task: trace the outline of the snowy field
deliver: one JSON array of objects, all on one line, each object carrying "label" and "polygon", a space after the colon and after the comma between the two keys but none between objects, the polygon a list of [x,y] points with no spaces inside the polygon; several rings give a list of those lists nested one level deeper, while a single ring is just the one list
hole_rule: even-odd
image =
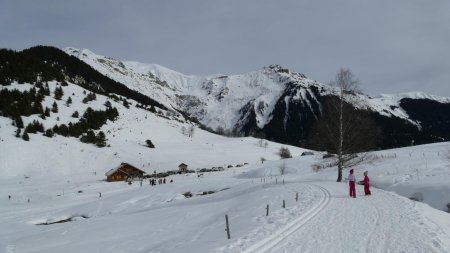
[{"label": "snowy field", "polygon": [[[14,129],[10,119],[0,117],[0,252],[47,252],[51,253],[92,252],[450,252],[450,215],[443,211],[450,202],[450,142],[375,152],[362,164],[355,167],[357,179],[361,180],[363,171],[367,170],[374,186],[371,197],[362,196],[362,186],[357,186],[357,199],[349,199],[346,182],[336,183],[336,167],[327,167],[315,173],[312,169],[313,164],[326,165],[328,161],[322,159],[322,154],[318,152],[311,156],[300,156],[304,149],[289,147],[294,158],[279,161],[277,153],[282,144],[268,142],[267,148],[261,147],[255,138],[227,138],[196,129],[192,138],[183,135],[179,129],[190,126],[176,119],[168,120],[133,106],[128,109],[112,101],[113,106],[119,108],[120,116],[116,122],[110,122],[101,129],[107,134],[109,147],[101,148],[82,143],[78,139],[58,136],[50,138],[30,133],[30,143],[14,137]],[[195,173],[169,176],[166,184],[150,186],[148,181],[129,185],[123,182],[108,183],[104,174],[122,162],[127,162],[150,173],[177,169],[178,164],[185,163],[192,169],[222,166],[226,170],[218,172],[205,172],[201,178]],[[46,127],[54,126],[59,116],[59,124],[77,120],[70,117],[75,108],[82,114],[87,107],[102,108],[106,98],[101,96],[87,105],[80,102],[84,96],[81,87],[70,85],[64,88],[65,96],[58,103],[60,111],[43,122]],[[225,228],[225,214],[229,217],[231,239],[227,239]],[[145,139],[151,139],[156,149],[145,147]],[[422,196],[424,203],[408,200],[413,196]],[[70,94],[74,102],[69,108],[64,102]],[[25,124],[39,117],[32,116],[24,119]],[[268,160],[261,165],[261,156]],[[249,163],[241,168],[234,165]],[[51,106],[53,99],[44,102]],[[184,197],[189,192],[193,197]],[[270,213],[266,217],[267,205]],[[280,168],[285,168],[283,176]]]}]

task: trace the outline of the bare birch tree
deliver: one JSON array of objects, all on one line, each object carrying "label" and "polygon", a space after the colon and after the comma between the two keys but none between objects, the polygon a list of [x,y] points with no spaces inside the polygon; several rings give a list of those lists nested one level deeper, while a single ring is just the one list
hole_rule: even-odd
[{"label": "bare birch tree", "polygon": [[325,150],[329,152],[337,154],[338,173],[337,182],[342,181],[342,172],[344,167],[351,166],[357,152],[366,151],[374,147],[379,131],[375,124],[364,111],[356,109],[353,104],[357,103],[354,99],[355,95],[358,91],[358,81],[349,69],[340,69],[335,78],[330,84],[338,88],[338,96],[333,96],[327,97],[322,109],[322,113],[321,117],[316,124],[309,142],[312,147]]}]

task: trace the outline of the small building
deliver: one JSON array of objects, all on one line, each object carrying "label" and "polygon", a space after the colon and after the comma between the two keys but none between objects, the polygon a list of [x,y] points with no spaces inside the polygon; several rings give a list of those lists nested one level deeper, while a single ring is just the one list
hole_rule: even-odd
[{"label": "small building", "polygon": [[144,176],[145,172],[127,163],[122,163],[118,166],[110,170],[106,173],[105,174],[107,177],[107,181],[110,182],[121,181],[125,181],[129,179],[137,178],[141,178]]},{"label": "small building", "polygon": [[183,173],[186,173],[188,170],[188,165],[187,165],[183,163],[182,163],[177,167],[179,167],[179,171]]},{"label": "small building", "polygon": [[314,155],[314,153],[310,151],[306,151],[302,153],[301,156],[305,156]]}]

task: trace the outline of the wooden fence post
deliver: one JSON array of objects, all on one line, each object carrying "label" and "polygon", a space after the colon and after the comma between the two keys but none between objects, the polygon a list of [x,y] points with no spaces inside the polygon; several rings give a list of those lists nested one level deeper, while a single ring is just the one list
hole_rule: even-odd
[{"label": "wooden fence post", "polygon": [[296,202],[298,202],[298,192],[296,192]]},{"label": "wooden fence post", "polygon": [[285,200],[283,200],[283,208],[285,208]]},{"label": "wooden fence post", "polygon": [[228,215],[225,215],[226,223],[226,229],[225,229],[227,232],[227,238],[230,239],[230,231],[229,226]]},{"label": "wooden fence post", "polygon": [[270,215],[269,214],[269,204],[267,204],[266,211],[266,216]]}]

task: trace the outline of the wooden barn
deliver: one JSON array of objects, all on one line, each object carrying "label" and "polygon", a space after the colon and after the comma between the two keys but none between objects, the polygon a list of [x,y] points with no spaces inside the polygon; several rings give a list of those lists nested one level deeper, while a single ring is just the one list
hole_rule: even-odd
[{"label": "wooden barn", "polygon": [[179,167],[179,171],[183,173],[187,172],[188,168],[188,165],[187,165],[183,163],[182,163],[177,167]]},{"label": "wooden barn", "polygon": [[137,178],[141,177],[142,178],[145,172],[127,163],[121,163],[119,166],[110,170],[106,173],[104,174],[107,176],[107,180],[108,182],[121,181],[125,181],[130,178]]}]

